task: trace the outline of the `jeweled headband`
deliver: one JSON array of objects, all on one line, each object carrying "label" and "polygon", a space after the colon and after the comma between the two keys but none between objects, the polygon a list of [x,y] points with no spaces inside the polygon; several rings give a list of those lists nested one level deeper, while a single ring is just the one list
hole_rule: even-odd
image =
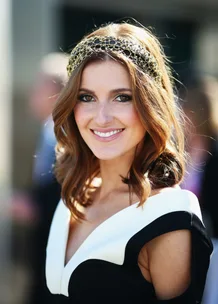
[{"label": "jeweled headband", "polygon": [[148,50],[147,50],[140,45],[123,38],[117,38],[110,36],[94,36],[83,40],[72,50],[67,68],[68,76],[70,77],[73,71],[87,58],[95,54],[102,53],[115,53],[122,54],[127,57],[135,64],[144,72],[146,73],[156,81],[159,82],[161,81],[161,73],[158,67],[158,65],[155,59]]}]

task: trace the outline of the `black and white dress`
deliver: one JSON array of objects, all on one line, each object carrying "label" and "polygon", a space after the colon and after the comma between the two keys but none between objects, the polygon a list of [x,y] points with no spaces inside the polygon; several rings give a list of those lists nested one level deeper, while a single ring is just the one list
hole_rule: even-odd
[{"label": "black and white dress", "polygon": [[[138,203],[131,205],[111,216],[92,231],[65,266],[65,256],[68,237],[70,218],[70,212],[61,200],[54,215],[47,246],[46,271],[46,279],[48,288],[52,294],[61,294],[69,298],[69,303],[76,304],[102,304],[106,303],[117,304],[142,304],[164,303],[181,304],[194,304],[201,303],[201,300],[212,249],[212,244],[206,233],[198,201],[195,195],[189,191],[178,188],[168,190],[159,194],[149,197],[142,207],[138,207]],[[191,284],[184,294],[174,299],[162,301],[156,299],[153,285],[144,278],[138,266],[138,255],[143,246],[152,239],[165,233],[186,228],[191,231],[192,239],[192,255]]]}]

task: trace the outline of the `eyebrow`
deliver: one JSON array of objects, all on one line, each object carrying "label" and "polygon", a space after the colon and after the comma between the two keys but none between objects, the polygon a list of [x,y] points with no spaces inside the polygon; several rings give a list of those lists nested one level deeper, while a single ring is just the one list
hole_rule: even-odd
[{"label": "eyebrow", "polygon": [[[124,91],[132,92],[132,90],[128,88],[116,88],[118,89],[114,89],[109,92],[112,93],[116,93]],[[80,88],[79,91],[79,92],[83,91],[87,92],[91,94],[95,94],[95,92],[89,89],[84,88]]]}]

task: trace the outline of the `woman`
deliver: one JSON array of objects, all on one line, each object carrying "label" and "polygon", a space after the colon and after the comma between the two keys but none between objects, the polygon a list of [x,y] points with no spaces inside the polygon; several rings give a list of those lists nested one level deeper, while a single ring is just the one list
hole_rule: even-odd
[{"label": "woman", "polygon": [[164,53],[157,39],[147,29],[124,23],[107,25],[98,29],[87,36],[72,50],[68,66],[69,80],[56,105],[53,114],[57,142],[57,155],[56,176],[62,187],[62,199],[54,215],[47,247],[46,275],[48,289],[55,294],[63,294],[69,298],[70,303],[183,303],[200,303],[204,287],[212,245],[206,235],[197,198],[191,192],[180,189],[179,184],[182,180],[184,173],[185,154],[183,148],[183,135],[180,111],[175,102],[172,80]]}]

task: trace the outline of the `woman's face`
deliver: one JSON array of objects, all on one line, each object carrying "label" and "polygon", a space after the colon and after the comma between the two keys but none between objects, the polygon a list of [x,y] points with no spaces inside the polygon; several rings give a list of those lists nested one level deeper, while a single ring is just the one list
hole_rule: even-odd
[{"label": "woman's face", "polygon": [[146,132],[139,119],[132,101],[132,94],[130,78],[126,68],[121,64],[112,60],[106,61],[98,61],[90,63],[83,70],[77,104],[74,111],[75,118],[80,134],[87,145],[96,157],[101,160],[111,160],[126,155],[133,156],[137,145],[141,142],[144,137]]}]

